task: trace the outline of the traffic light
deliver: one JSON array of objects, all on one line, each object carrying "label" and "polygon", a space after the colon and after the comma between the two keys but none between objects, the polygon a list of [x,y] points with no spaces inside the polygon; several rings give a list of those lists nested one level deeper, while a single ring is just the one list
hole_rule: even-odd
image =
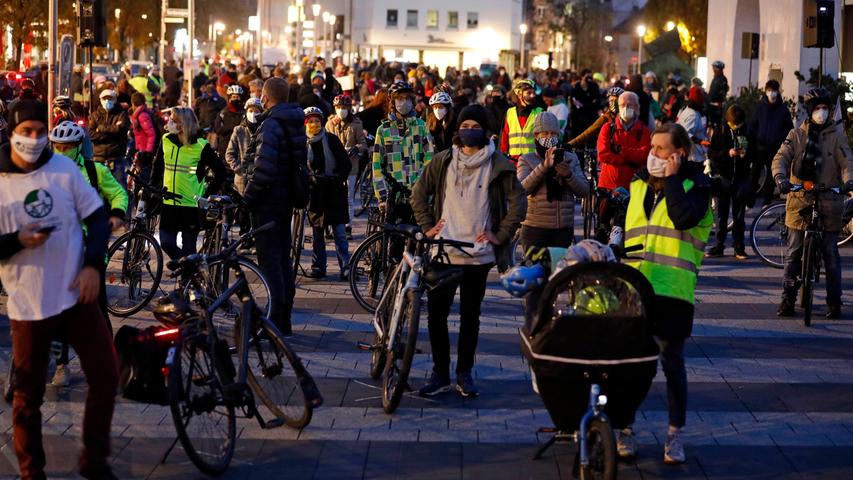
[{"label": "traffic light", "polygon": [[99,47],[104,47],[107,45],[106,32],[106,0],[78,0],[78,6],[77,10],[78,18],[78,45],[82,47],[94,46]]},{"label": "traffic light", "polygon": [[835,45],[834,40],[834,17],[835,9],[834,0],[804,0],[804,26],[803,30],[804,34],[803,43],[805,48],[831,48]]}]

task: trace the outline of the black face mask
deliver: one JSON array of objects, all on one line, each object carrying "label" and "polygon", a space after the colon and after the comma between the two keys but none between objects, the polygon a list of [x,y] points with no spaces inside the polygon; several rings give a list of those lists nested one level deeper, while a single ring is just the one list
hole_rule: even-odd
[{"label": "black face mask", "polygon": [[540,144],[539,142],[534,142],[535,144],[536,152],[539,157],[543,159],[545,159],[546,155],[548,149]]}]

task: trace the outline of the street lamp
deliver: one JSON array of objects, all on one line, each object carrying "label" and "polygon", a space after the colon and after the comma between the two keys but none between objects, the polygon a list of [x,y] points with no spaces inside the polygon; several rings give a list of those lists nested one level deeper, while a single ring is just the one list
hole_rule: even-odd
[{"label": "street lamp", "polygon": [[613,37],[610,35],[605,35],[604,37],[604,41],[608,43],[612,42],[613,41]]},{"label": "street lamp", "polygon": [[320,41],[319,46],[320,50],[319,54],[324,58],[328,57],[327,56],[326,47],[326,40],[329,20],[330,14],[327,10],[322,13],[322,30],[318,28],[319,39]]},{"label": "street lamp", "polygon": [[672,31],[676,26],[675,22],[671,21],[667,21],[665,25],[665,31],[670,32],[668,31]]},{"label": "street lamp", "polygon": [[335,31],[334,27],[336,23],[337,17],[334,15],[330,15],[329,20],[330,29],[329,40],[329,51],[330,49],[329,56],[333,55],[335,50]]},{"label": "street lamp", "polygon": [[217,39],[217,35],[221,34],[225,30],[225,25],[221,22],[215,22],[212,27],[211,55],[211,56],[215,56],[217,50],[216,47]]},{"label": "street lamp", "polygon": [[314,17],[316,17],[320,16],[320,13],[322,8],[320,4],[318,3],[314,3],[312,6],[312,10]]},{"label": "street lamp", "polygon": [[520,62],[522,67],[526,66],[525,65],[525,36],[528,30],[528,27],[526,23],[522,23],[519,27],[520,34]]},{"label": "street lamp", "polygon": [[641,71],[642,58],[643,38],[646,32],[646,26],[642,24],[637,26],[636,31],[638,35],[638,54],[637,73],[639,74]]}]

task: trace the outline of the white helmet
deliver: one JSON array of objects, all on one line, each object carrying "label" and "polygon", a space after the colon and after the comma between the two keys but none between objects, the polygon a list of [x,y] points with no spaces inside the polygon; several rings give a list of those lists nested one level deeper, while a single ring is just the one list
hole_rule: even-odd
[{"label": "white helmet", "polygon": [[448,93],[441,91],[434,93],[431,97],[429,101],[429,105],[431,106],[439,104],[445,104],[449,105],[452,104],[452,99]]},{"label": "white helmet", "polygon": [[230,85],[227,89],[227,96],[235,95],[242,96],[243,94],[243,88],[238,84],[232,84],[234,85]]},{"label": "white helmet", "polygon": [[62,144],[81,142],[85,136],[85,131],[81,126],[73,122],[65,120],[52,129],[49,136],[49,140],[52,142]]},{"label": "white helmet", "polygon": [[253,107],[259,109],[263,111],[264,110],[263,105],[259,98],[255,97],[250,97],[246,102],[243,108],[247,110],[251,107]]},{"label": "white helmet", "polygon": [[617,261],[616,257],[610,247],[603,244],[597,240],[589,239],[584,239],[567,249],[564,257],[557,262],[557,267],[552,269],[551,279],[561,270],[579,263],[604,262],[609,263],[613,263]]}]

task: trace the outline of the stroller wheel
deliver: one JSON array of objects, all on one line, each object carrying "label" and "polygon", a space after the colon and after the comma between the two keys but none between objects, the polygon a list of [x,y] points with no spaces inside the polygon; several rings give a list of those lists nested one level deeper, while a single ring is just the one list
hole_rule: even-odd
[{"label": "stroller wheel", "polygon": [[589,464],[585,466],[580,466],[580,480],[612,480],[616,479],[617,459],[615,436],[609,423],[598,418],[594,418],[589,424],[589,429],[587,433],[587,444]]}]

